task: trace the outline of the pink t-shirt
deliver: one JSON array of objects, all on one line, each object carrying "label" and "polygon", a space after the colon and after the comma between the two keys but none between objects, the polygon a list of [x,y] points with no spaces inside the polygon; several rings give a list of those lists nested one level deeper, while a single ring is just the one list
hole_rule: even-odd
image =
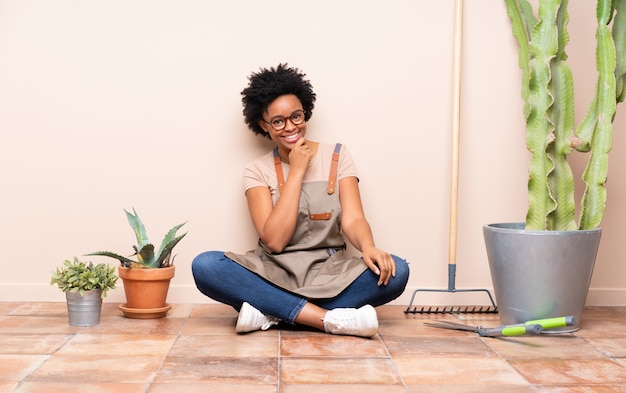
[{"label": "pink t-shirt", "polygon": [[[273,151],[272,151],[259,158],[247,164],[244,169],[244,192],[253,187],[269,187],[272,196],[276,196],[278,184],[274,162]],[[332,155],[335,148],[334,144],[319,143],[319,147],[316,155],[310,163],[308,168],[305,174],[303,182],[327,181],[329,178]],[[358,178],[356,168],[349,152],[345,145],[341,146],[337,175],[337,181],[347,177],[353,176]],[[288,177],[290,168],[289,164],[282,162],[283,172],[286,180]]]}]

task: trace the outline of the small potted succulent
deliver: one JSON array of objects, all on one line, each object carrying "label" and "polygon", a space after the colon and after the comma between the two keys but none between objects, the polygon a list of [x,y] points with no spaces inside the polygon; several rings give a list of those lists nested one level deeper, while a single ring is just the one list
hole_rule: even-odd
[{"label": "small potted succulent", "polygon": [[154,245],[149,241],[144,225],[134,209],[132,214],[124,209],[128,221],[136,236],[137,245],[133,245],[135,260],[109,251],[100,251],[86,254],[90,256],[105,256],[120,260],[120,265],[118,269],[120,278],[122,279],[126,297],[126,304],[120,305],[120,309],[125,317],[145,319],[164,317],[171,307],[166,301],[170,282],[175,273],[173,249],[187,233],[177,236],[177,232],[185,223],[177,225],[168,231],[156,253]]},{"label": "small potted succulent", "polygon": [[106,297],[107,291],[115,288],[118,277],[115,273],[115,269],[107,264],[103,263],[95,265],[91,262],[84,262],[75,257],[73,261],[66,260],[61,268],[57,267],[56,271],[52,274],[50,285],[57,284],[59,288],[66,294],[69,320],[69,324],[73,326],[94,326],[99,324],[102,304],[102,298]]}]

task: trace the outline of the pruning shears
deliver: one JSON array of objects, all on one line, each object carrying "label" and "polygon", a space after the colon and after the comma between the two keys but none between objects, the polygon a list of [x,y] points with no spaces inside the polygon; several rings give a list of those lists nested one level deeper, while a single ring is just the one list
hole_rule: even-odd
[{"label": "pruning shears", "polygon": [[431,322],[426,322],[423,324],[433,327],[469,331],[475,332],[484,337],[495,337],[504,336],[506,337],[519,336],[527,334],[540,334],[545,330],[561,327],[575,325],[575,316],[564,316],[544,319],[528,321],[520,324],[504,325],[493,328],[484,328],[481,326],[474,326],[442,320]]}]

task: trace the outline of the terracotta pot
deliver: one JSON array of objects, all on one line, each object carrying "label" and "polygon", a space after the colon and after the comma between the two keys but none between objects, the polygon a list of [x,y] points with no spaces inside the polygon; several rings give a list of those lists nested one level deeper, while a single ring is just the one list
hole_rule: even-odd
[{"label": "terracotta pot", "polygon": [[170,281],[174,276],[175,270],[174,266],[163,268],[145,269],[129,268],[118,266],[119,277],[122,279],[127,302],[124,307],[134,309],[162,309],[167,306],[166,302]]}]

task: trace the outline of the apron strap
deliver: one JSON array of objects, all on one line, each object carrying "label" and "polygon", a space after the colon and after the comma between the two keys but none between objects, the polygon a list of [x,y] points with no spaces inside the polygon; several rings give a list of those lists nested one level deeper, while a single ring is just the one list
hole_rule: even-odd
[{"label": "apron strap", "polygon": [[279,190],[282,193],[284,187],[285,181],[283,171],[282,164],[278,151],[278,147],[276,147],[273,151],[274,161],[277,178]]},{"label": "apron strap", "polygon": [[[334,193],[336,187],[337,177],[338,163],[340,154],[340,150],[342,145],[341,143],[337,143],[333,152],[327,191],[330,196]],[[281,160],[278,151],[277,146],[273,151],[275,170],[276,172],[279,190],[282,192],[285,182]]]},{"label": "apron strap", "polygon": [[331,195],[334,193],[336,185],[337,177],[338,163],[339,159],[340,151],[342,144],[338,142],[335,146],[335,149],[333,153],[328,183],[328,194]]}]

